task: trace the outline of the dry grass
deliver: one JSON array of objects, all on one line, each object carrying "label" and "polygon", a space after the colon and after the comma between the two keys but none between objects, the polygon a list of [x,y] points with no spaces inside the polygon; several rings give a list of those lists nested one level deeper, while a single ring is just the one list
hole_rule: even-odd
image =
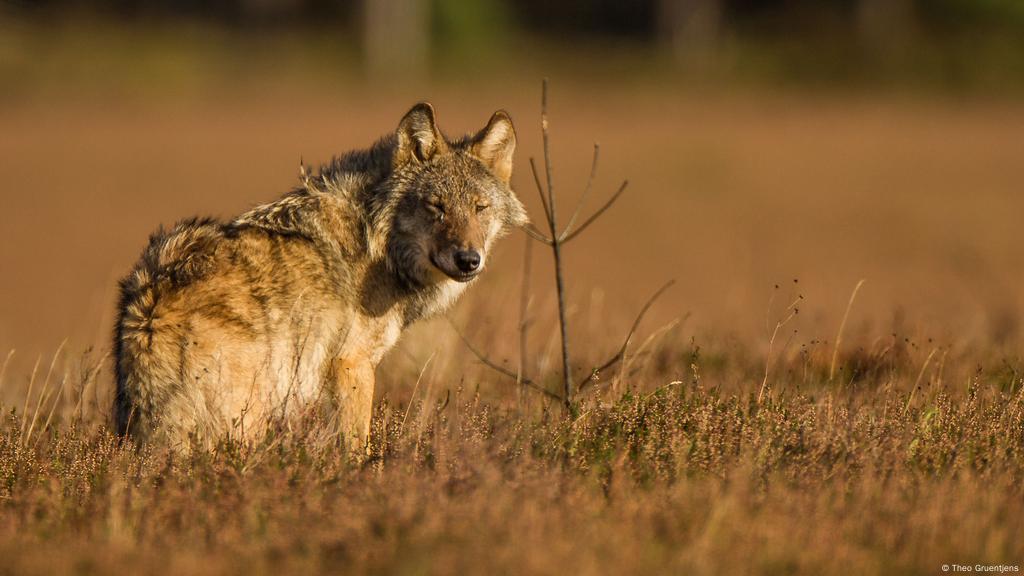
[{"label": "dry grass", "polygon": [[[17,574],[154,572],[158,573],[237,574],[281,572],[374,573],[522,573],[639,574],[690,573],[937,574],[942,563],[1020,565],[1024,547],[1024,383],[1017,369],[980,370],[972,358],[942,354],[942,365],[908,343],[897,341],[842,356],[835,382],[829,384],[830,346],[779,359],[762,403],[757,402],[763,359],[739,351],[668,346],[646,359],[643,379],[626,376],[623,396],[592,395],[572,422],[537,396],[520,405],[491,400],[426,368],[410,402],[382,398],[374,423],[373,457],[363,463],[351,460],[316,420],[276,431],[256,446],[223,442],[214,450],[178,457],[123,445],[102,428],[102,405],[77,401],[84,382],[67,383],[58,424],[27,433],[23,412],[7,407],[0,432],[0,572]],[[667,381],[668,374],[684,370],[682,380]]]}]

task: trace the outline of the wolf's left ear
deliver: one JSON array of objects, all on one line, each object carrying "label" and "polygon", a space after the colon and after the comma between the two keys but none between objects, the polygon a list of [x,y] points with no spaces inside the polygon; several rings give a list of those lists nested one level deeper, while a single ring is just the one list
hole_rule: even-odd
[{"label": "wolf's left ear", "polygon": [[423,162],[427,161],[437,153],[447,148],[447,144],[436,125],[434,110],[428,102],[422,102],[415,105],[402,119],[396,132],[397,142],[395,162],[402,164],[413,159]]},{"label": "wolf's left ear", "polygon": [[499,110],[493,114],[486,127],[473,138],[472,151],[498,178],[507,183],[511,178],[513,156],[516,144],[516,135],[511,119],[505,111]]}]

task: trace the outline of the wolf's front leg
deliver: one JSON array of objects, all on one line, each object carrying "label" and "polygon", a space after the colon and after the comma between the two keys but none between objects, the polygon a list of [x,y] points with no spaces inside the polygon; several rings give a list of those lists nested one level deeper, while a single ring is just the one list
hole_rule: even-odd
[{"label": "wolf's front leg", "polygon": [[369,439],[372,415],[374,387],[375,383],[374,366],[368,362],[355,362],[338,358],[335,362],[335,382],[338,401],[338,408],[340,431],[346,445],[354,454],[369,454]]}]

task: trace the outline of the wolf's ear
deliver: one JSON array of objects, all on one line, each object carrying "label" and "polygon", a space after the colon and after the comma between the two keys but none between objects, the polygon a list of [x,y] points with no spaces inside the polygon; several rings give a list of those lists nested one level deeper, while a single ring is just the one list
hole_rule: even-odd
[{"label": "wolf's ear", "polygon": [[472,151],[498,178],[507,183],[511,178],[513,156],[516,145],[516,136],[512,122],[508,114],[502,109],[493,114],[486,127],[473,138]]},{"label": "wolf's ear", "polygon": [[400,122],[397,131],[396,164],[402,164],[414,159],[424,162],[447,148],[447,144],[436,125],[433,107],[428,102],[420,102],[409,110]]}]

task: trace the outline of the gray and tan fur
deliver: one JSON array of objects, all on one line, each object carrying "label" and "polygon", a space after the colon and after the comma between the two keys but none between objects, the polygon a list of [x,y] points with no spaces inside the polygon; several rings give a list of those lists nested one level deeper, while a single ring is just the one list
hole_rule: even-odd
[{"label": "gray and tan fur", "polygon": [[516,139],[510,118],[502,111],[495,113],[481,132],[455,141],[446,139],[437,128],[432,107],[422,102],[406,113],[396,132],[368,148],[336,158],[314,175],[304,173],[301,186],[272,203],[259,206],[228,223],[193,219],[153,235],[138,264],[122,282],[114,345],[116,368],[115,426],[141,443],[156,440],[180,447],[195,437],[206,443],[225,435],[252,439],[270,418],[292,414],[300,408],[326,401],[338,411],[342,433],[351,446],[366,446],[371,418],[375,367],[410,323],[445,311],[478,275],[495,240],[528,219],[509,182]]}]

